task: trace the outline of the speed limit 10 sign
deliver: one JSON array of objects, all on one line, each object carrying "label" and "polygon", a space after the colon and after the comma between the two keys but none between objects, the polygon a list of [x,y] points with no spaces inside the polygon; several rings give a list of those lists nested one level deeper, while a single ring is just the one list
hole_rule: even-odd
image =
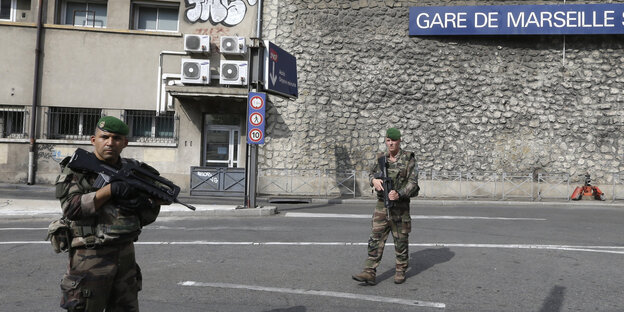
[{"label": "speed limit 10 sign", "polygon": [[253,129],[249,131],[248,135],[248,139],[255,143],[257,143],[261,141],[263,141],[264,135],[262,131],[258,129]]},{"label": "speed limit 10 sign", "polygon": [[264,144],[265,130],[265,121],[266,93],[250,92],[248,96],[248,104],[247,127],[247,144]]}]

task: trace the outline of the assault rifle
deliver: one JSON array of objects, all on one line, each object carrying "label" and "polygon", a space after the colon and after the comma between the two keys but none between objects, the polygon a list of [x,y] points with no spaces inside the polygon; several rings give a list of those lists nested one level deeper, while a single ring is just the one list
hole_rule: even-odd
[{"label": "assault rifle", "polygon": [[392,179],[388,175],[387,171],[388,167],[387,156],[383,156],[378,158],[378,164],[382,174],[378,174],[374,177],[382,180],[383,189],[384,197],[384,205],[388,210],[388,214],[390,209],[394,207],[394,202],[389,199],[389,193],[394,187]]},{"label": "assault rifle", "polygon": [[160,200],[167,203],[178,203],[192,210],[197,209],[193,206],[179,201],[177,197],[180,191],[180,187],[176,185],[171,181],[158,175],[156,170],[145,164],[135,161],[129,161],[124,163],[121,169],[118,170],[100,161],[94,154],[78,148],[69,161],[67,165],[70,169],[80,171],[87,171],[97,173],[98,177],[94,183],[94,187],[99,188],[104,186],[114,181],[125,181],[134,188],[145,193],[149,196]]}]

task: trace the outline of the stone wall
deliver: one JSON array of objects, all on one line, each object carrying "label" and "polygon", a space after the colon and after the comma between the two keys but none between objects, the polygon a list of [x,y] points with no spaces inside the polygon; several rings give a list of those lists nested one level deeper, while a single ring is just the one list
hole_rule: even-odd
[{"label": "stone wall", "polygon": [[408,37],[408,6],[543,4],[561,4],[561,1],[422,1],[271,0],[264,3],[264,36],[297,57],[299,97],[295,102],[271,96],[268,111],[266,144],[260,148],[260,168],[339,168],[365,170],[371,164],[374,152],[382,149],[385,129],[391,125],[402,129],[404,148],[416,151],[420,169],[538,173],[570,173],[578,182],[583,180],[576,176],[589,171],[596,182],[609,182],[613,173],[623,170],[624,139],[621,134],[624,110],[624,35],[556,36]]}]

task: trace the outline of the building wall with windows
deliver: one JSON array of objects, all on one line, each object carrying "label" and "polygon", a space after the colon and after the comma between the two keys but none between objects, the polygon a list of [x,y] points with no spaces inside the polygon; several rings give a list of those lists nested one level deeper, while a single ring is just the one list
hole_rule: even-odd
[{"label": "building wall with windows", "polygon": [[[220,36],[240,36],[251,38],[256,29],[257,11],[256,1],[235,1],[226,6],[200,1],[165,0],[61,0],[44,2],[40,89],[36,112],[36,183],[52,184],[58,173],[58,163],[78,147],[89,149],[96,122],[102,115],[112,115],[124,120],[131,126],[130,143],[123,155],[149,162],[166,176],[184,188],[188,188],[190,166],[202,166],[204,124],[207,116],[223,114],[244,115],[245,100],[241,101],[240,95],[247,92],[247,86],[225,87],[219,85]],[[27,180],[29,142],[34,74],[37,6],[37,0],[1,0],[0,9],[0,71],[0,182],[23,183]],[[210,85],[196,88],[189,96],[167,99],[167,108],[158,110],[159,65],[162,58],[162,73],[173,76],[172,83],[179,81],[181,58],[195,58],[211,60],[211,75],[217,77]],[[198,55],[160,55],[162,51],[183,52],[183,34],[211,35],[211,53]],[[235,139],[244,150],[243,137]],[[242,128],[244,116],[235,121]],[[244,136],[244,131],[238,131],[238,136]],[[233,100],[232,92],[240,97]]]},{"label": "building wall with windows", "polygon": [[[574,176],[589,171],[598,182],[611,182],[611,173],[621,171],[624,140],[620,134],[624,123],[623,35],[597,36],[495,36],[473,37],[408,37],[408,8],[412,6],[556,4],[562,1],[432,1],[263,0],[263,36],[297,57],[299,99],[290,101],[270,94],[267,110],[266,143],[259,148],[260,168],[319,169],[367,169],[375,152],[383,148],[383,131],[392,124],[402,128],[405,148],[416,151],[421,169],[473,172],[569,173]],[[218,50],[221,35],[255,36],[257,0],[226,1],[231,6],[218,8],[212,1],[104,1],[63,0],[46,2],[40,102],[36,112],[37,183],[52,183],[58,171],[58,162],[78,147],[88,147],[93,115],[116,115],[132,124],[133,137],[124,155],[150,162],[165,175],[188,189],[190,166],[244,167],[246,87],[222,86],[216,81],[206,86],[182,86],[174,81],[164,89],[173,97],[167,103],[167,113],[156,115],[160,51],[182,51],[183,34],[212,35],[211,47]],[[0,49],[0,180],[4,182],[25,182],[33,84],[36,0],[0,0],[0,41],[12,43]],[[181,55],[163,56],[163,74],[180,74]],[[205,58],[211,60],[211,75],[218,75],[219,52],[188,58]],[[84,15],[68,14],[68,8],[85,8]],[[172,26],[177,6],[177,30]],[[573,3],[604,3],[600,1],[578,1]]]}]

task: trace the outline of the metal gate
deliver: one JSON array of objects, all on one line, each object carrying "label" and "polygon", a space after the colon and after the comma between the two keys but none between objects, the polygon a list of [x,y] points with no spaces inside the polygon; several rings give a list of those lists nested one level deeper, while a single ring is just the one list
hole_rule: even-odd
[{"label": "metal gate", "polygon": [[195,167],[191,167],[190,195],[227,196],[244,196],[245,186],[245,168],[229,168]]}]

